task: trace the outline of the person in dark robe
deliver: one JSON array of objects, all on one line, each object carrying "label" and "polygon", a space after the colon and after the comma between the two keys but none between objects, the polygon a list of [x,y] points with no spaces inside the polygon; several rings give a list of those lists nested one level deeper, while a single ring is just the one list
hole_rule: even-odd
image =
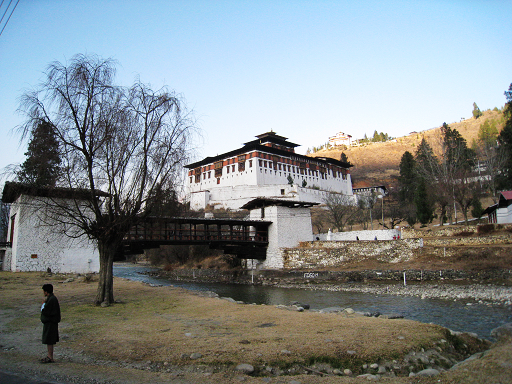
[{"label": "person in dark robe", "polygon": [[42,288],[45,299],[41,308],[41,321],[43,324],[42,343],[47,345],[47,356],[40,361],[43,363],[53,363],[54,361],[53,353],[55,344],[59,341],[58,324],[61,320],[61,315],[60,306],[57,298],[53,293],[53,286],[50,284],[44,284]]}]

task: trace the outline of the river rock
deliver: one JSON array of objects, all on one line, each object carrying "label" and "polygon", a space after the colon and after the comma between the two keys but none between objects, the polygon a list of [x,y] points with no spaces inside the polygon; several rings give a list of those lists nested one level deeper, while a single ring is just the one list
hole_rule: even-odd
[{"label": "river rock", "polygon": [[238,371],[248,374],[250,374],[254,372],[254,368],[252,365],[244,363],[241,363],[236,366],[235,370]]},{"label": "river rock", "polygon": [[234,303],[236,303],[236,300],[232,299],[234,298],[228,297],[221,297],[221,299]]},{"label": "river rock", "polygon": [[431,377],[435,376],[441,373],[436,369],[431,369],[431,368],[429,369],[425,369],[416,373],[416,376]]},{"label": "river rock", "polygon": [[405,317],[402,315],[397,313],[393,313],[391,314],[384,314],[379,316],[380,318],[389,319],[402,319]]},{"label": "river rock", "polygon": [[496,328],[494,328],[491,332],[491,336],[497,340],[498,341],[504,341],[510,339],[512,339],[512,323],[508,323]]},{"label": "river rock", "polygon": [[343,312],[344,308],[338,307],[330,307],[322,309],[318,312],[323,313],[334,313]]}]

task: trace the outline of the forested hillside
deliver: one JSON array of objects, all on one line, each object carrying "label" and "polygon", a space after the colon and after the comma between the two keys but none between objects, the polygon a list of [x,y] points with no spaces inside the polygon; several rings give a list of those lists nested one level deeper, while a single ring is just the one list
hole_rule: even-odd
[{"label": "forested hillside", "polygon": [[[351,169],[352,179],[354,186],[377,185],[385,185],[392,188],[396,185],[401,157],[407,150],[414,155],[418,146],[424,137],[431,144],[434,150],[440,139],[442,122],[439,127],[419,132],[413,132],[408,135],[384,142],[368,143],[348,148],[344,147],[327,149],[309,155],[314,157],[325,156],[340,159],[342,152],[346,155],[349,161],[354,165]],[[497,109],[485,111],[477,120],[473,117],[460,122],[448,123],[451,128],[457,130],[467,142],[470,147],[477,138],[481,127],[486,121],[490,125],[495,125],[499,133],[503,127],[504,121],[502,112]],[[347,129],[347,133],[351,132]]]}]

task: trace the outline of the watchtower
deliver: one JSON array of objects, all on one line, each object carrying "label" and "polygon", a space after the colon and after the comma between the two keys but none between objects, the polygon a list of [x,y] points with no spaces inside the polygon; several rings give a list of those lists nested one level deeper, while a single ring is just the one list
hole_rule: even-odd
[{"label": "watchtower", "polygon": [[293,248],[298,246],[299,242],[312,240],[313,236],[310,207],[320,204],[313,202],[306,202],[278,199],[256,198],[240,208],[250,210],[250,220],[261,220],[273,222],[268,228],[268,246],[265,260],[250,259],[247,264],[249,269],[282,269],[283,265],[282,248]]}]

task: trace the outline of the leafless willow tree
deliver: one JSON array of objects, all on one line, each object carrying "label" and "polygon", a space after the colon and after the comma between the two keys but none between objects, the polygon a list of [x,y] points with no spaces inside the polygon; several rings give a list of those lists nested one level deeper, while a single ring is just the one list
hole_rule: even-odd
[{"label": "leafless willow tree", "polygon": [[65,233],[71,237],[86,236],[97,241],[100,259],[99,283],[95,302],[108,304],[114,303],[113,278],[113,260],[127,231],[144,216],[153,196],[158,196],[157,191],[175,190],[180,180],[181,166],[188,160],[190,139],[194,129],[194,122],[183,101],[179,95],[165,88],[155,91],[138,80],[131,88],[114,85],[116,63],[110,59],[102,59],[96,56],[76,55],[67,66],[57,62],[50,64],[45,74],[45,80],[37,90],[25,93],[22,97],[20,110],[27,115],[26,123],[20,128],[22,140],[31,132],[35,124],[43,120],[51,124],[59,141],[63,171],[57,186],[89,192],[89,199],[80,198],[63,203],[61,199],[50,199],[46,210],[53,219],[48,222],[57,222]]}]

